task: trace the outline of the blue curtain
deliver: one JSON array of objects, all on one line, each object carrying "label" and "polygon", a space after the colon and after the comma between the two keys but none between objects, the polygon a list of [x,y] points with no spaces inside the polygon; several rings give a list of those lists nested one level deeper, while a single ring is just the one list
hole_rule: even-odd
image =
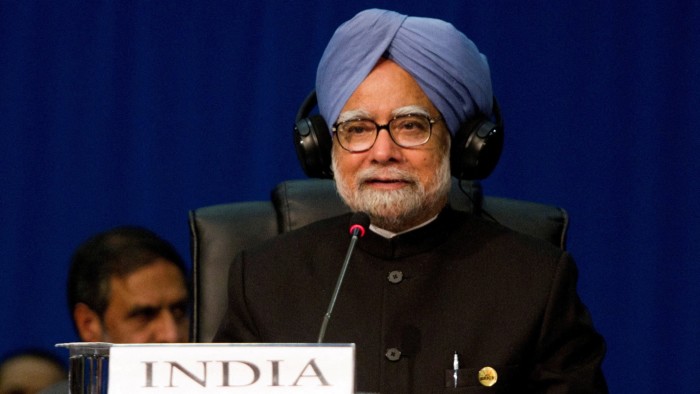
[{"label": "blue curtain", "polygon": [[489,58],[496,92],[505,117],[507,140],[503,158],[494,174],[484,182],[485,193],[563,206],[572,215],[569,246],[580,267],[580,292],[610,348],[604,367],[613,393],[697,392],[696,372],[700,364],[700,292],[699,163],[700,45],[700,5],[691,1],[493,1],[489,0],[377,1],[310,0],[305,2],[223,1],[70,1],[6,0],[0,2],[0,154],[2,177],[0,244],[5,257],[0,276],[0,354],[21,346],[51,347],[56,343],[76,340],[65,304],[66,269],[74,248],[92,233],[125,223],[148,226],[174,243],[183,256],[189,256],[187,210],[212,204],[267,198],[270,189],[281,180],[304,177],[291,144],[291,128],[298,105],[313,86],[317,62],[334,29],[361,9],[375,6],[448,20],[467,34]]}]

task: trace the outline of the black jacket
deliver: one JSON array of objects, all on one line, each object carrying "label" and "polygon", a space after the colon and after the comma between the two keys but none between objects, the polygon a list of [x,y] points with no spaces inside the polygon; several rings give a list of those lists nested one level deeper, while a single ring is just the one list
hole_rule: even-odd
[{"label": "black jacket", "polygon": [[[384,393],[503,392],[592,393],[608,391],[600,368],[606,348],[603,339],[593,328],[590,317],[576,292],[577,270],[569,254],[551,245],[465,213],[446,208],[435,221],[426,226],[391,239],[386,239],[370,231],[357,244],[325,336],[325,342],[356,343],[356,390]],[[234,261],[229,274],[229,307],[215,338],[215,342],[315,342],[349,243],[348,226],[350,215],[344,215],[315,223],[282,235],[252,250],[242,252]],[[488,388],[479,383],[478,372],[487,365],[497,372],[496,384]],[[454,351],[460,357],[459,388],[454,388],[452,365]]]}]

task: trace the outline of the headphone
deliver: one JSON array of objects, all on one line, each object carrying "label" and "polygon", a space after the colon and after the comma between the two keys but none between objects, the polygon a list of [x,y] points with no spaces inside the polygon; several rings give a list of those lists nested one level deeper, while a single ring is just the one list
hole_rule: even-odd
[{"label": "headphone", "polygon": [[[493,101],[493,120],[480,113],[463,123],[453,138],[450,155],[451,176],[465,180],[482,180],[489,176],[496,166],[502,152],[504,140],[504,126],[499,106],[494,96]],[[332,179],[331,160],[332,136],[323,117],[319,115],[310,115],[313,108],[317,105],[316,92],[312,91],[305,99],[297,112],[293,134],[295,149],[302,168],[307,176],[314,178]]]}]

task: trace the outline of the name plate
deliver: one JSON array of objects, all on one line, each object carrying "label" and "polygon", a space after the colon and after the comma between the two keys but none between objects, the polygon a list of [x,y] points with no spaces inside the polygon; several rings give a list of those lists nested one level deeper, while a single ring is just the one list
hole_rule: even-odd
[{"label": "name plate", "polygon": [[355,344],[134,344],[124,345],[113,344],[110,350],[108,388],[109,394],[145,394],[166,393],[170,394],[215,393],[336,393],[350,394],[354,392]]}]

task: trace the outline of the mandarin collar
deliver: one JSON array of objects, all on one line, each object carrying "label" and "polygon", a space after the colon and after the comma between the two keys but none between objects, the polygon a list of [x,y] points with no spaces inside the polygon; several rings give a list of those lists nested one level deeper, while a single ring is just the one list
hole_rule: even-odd
[{"label": "mandarin collar", "polygon": [[397,259],[417,254],[431,250],[443,243],[447,241],[449,235],[454,227],[457,223],[453,210],[447,205],[441,212],[436,219],[426,225],[409,232],[403,233],[391,238],[386,238],[372,231],[368,231],[365,237],[358,241],[357,247],[367,253],[374,256],[385,259]]}]

